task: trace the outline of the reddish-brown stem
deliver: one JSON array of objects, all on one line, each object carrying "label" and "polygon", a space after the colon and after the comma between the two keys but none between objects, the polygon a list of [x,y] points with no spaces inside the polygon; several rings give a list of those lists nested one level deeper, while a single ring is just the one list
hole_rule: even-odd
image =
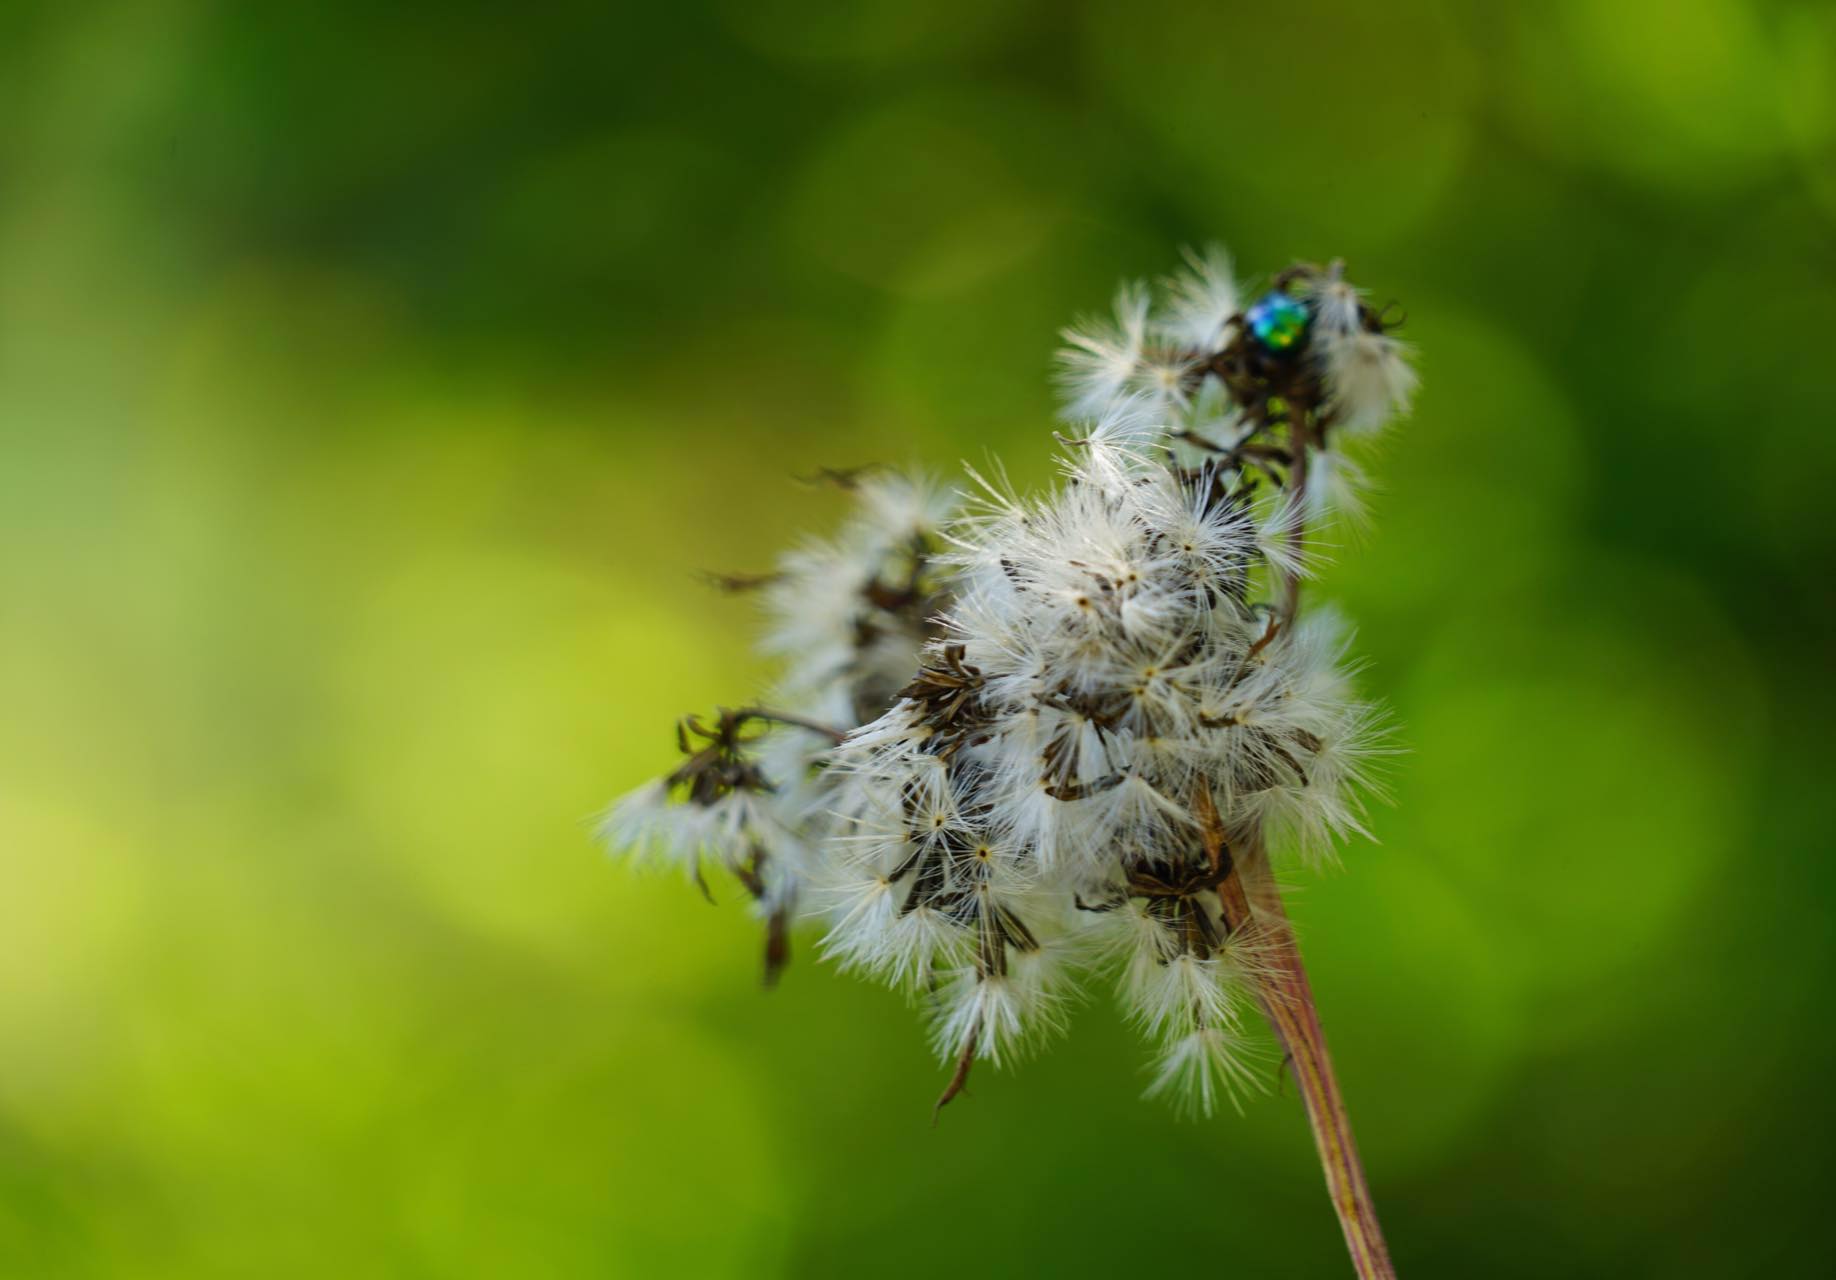
[{"label": "reddish-brown stem", "polygon": [[759,707],[749,707],[733,713],[736,722],[742,723],[749,720],[769,722],[803,729],[827,738],[838,744],[846,739],[846,731],[795,714]]},{"label": "reddish-brown stem", "polygon": [[945,1089],[934,1105],[932,1123],[934,1128],[943,1108],[965,1090],[973,1064],[981,1029],[981,1023],[979,1017],[972,1027],[960,1053],[952,1075]]},{"label": "reddish-brown stem", "polygon": [[785,907],[781,907],[768,914],[763,963],[763,982],[766,987],[774,987],[790,959],[790,910]]},{"label": "reddish-brown stem", "polygon": [[[1227,849],[1224,829],[1208,789],[1200,786],[1193,805],[1213,867],[1230,866],[1218,889],[1223,916],[1232,933],[1248,927],[1256,932],[1264,975],[1257,998],[1283,1050],[1306,1109],[1333,1206],[1343,1231],[1356,1276],[1363,1280],[1394,1280],[1395,1275],[1328,1050],[1305,968],[1277,888],[1267,875],[1260,849]],[[1242,877],[1246,863],[1257,873],[1253,904]]]}]

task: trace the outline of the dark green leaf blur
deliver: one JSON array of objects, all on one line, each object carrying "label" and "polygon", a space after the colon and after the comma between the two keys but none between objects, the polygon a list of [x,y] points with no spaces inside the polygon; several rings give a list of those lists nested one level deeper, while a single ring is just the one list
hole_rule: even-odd
[{"label": "dark green leaf blur", "polygon": [[1424,379],[1418,412],[1383,449],[1371,534],[1342,540],[1318,593],[1348,610],[1405,746],[1371,844],[1297,886],[1292,903],[1401,1275],[1419,1278],[1804,1276],[1827,1268],[1832,1167],[1832,577],[1836,547],[1836,10],[1816,0],[1041,2],[1037,0],[686,0],[641,6],[18,0],[0,7],[0,1277],[1311,1277],[1349,1274],[1292,1088],[1201,1124],[1139,1099],[1148,1051],[1099,998],[1052,1051],[1014,1072],[981,1071],[933,1132],[929,1108],[945,1077],[897,997],[815,965],[807,935],[780,990],[759,990],[756,927],[721,883],[711,910],[687,884],[636,875],[592,846],[595,812],[670,761],[673,716],[754,696],[770,675],[747,651],[751,609],[702,585],[699,570],[754,570],[841,505],[795,480],[825,465],[1003,459],[1024,484],[1050,477],[1054,331],[1196,243],[1227,242],[1246,277],[1342,254],[1354,279],[1405,308]]}]

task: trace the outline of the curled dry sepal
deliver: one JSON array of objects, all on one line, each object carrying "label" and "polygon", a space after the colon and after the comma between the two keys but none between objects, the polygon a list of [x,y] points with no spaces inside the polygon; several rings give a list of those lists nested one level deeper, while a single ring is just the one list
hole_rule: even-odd
[{"label": "curled dry sepal", "polygon": [[682,721],[680,767],[616,804],[603,830],[613,848],[685,867],[699,882],[708,863],[735,875],[768,922],[767,974],[785,962],[788,925],[803,914],[823,922],[822,954],[906,991],[929,1013],[937,1052],[954,1066],[947,1102],[979,1056],[1000,1065],[1060,1029],[1068,1000],[1093,978],[1114,982],[1126,1012],[1160,1047],[1151,1088],[1204,1112],[1271,1074],[1255,1050],[1259,1008],[1274,1026],[1281,1052],[1300,1062],[1293,1006],[1306,987],[1270,874],[1269,852],[1318,859],[1359,826],[1373,756],[1382,750],[1379,712],[1354,694],[1340,624],[1330,613],[1297,614],[1320,520],[1355,505],[1357,473],[1343,447],[1405,409],[1416,381],[1390,322],[1332,267],[1292,266],[1245,308],[1224,255],[1213,251],[1153,293],[1123,288],[1113,322],[1066,331],[1063,484],[1032,498],[975,474],[964,498],[924,479],[887,472],[829,473],[857,497],[857,512],[837,538],[798,547],[767,577],[733,583],[758,589],[772,621],[763,643],[786,667],[767,705]]}]

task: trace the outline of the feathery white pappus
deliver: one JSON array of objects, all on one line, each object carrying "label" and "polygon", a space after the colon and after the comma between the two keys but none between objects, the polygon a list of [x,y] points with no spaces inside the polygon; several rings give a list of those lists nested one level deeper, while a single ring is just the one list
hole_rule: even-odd
[{"label": "feathery white pappus", "polygon": [[1059,373],[1066,398],[1061,482],[1045,495],[1023,496],[973,473],[967,495],[885,472],[837,474],[858,508],[838,537],[796,548],[759,587],[768,620],[763,645],[785,668],[768,704],[682,722],[680,767],[616,804],[603,826],[606,842],[643,859],[734,873],[771,923],[768,971],[783,963],[785,930],[798,911],[824,922],[821,954],[906,992],[928,1012],[938,1053],[959,1063],[949,1100],[976,1056],[1003,1064],[1062,1028],[1069,1003],[1093,977],[1109,977],[1128,1016],[1161,1047],[1150,1088],[1204,1112],[1260,1083],[1255,1014],[1266,993],[1258,919],[1224,910],[1221,885],[1269,876],[1269,855],[1329,859],[1339,839],[1360,833],[1373,762],[1384,750],[1381,712],[1355,695],[1344,627],[1329,610],[1298,616],[1295,601],[1318,545],[1309,526],[1356,503],[1341,436],[1371,431],[1408,405],[1416,384],[1404,347],[1336,265],[1284,270],[1247,310],[1222,250],[1197,255],[1159,293],[1128,285],[1117,295],[1115,322],[1068,329]]}]

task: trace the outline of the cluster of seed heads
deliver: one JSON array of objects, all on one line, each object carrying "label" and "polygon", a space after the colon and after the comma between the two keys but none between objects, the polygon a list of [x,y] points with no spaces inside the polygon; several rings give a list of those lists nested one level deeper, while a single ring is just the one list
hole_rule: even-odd
[{"label": "cluster of seed heads", "polygon": [[1356,504],[1356,474],[1345,447],[1406,408],[1415,380],[1392,324],[1332,267],[1292,266],[1244,309],[1225,258],[1198,256],[1159,293],[1128,286],[1118,296],[1114,321],[1066,331],[1063,483],[1032,498],[971,472],[966,494],[888,471],[830,473],[858,502],[840,536],[796,549],[756,586],[772,621],[763,644],[785,667],[767,704],[681,722],[679,767],[616,804],[604,827],[613,848],[685,867],[700,883],[709,863],[734,874],[768,923],[767,975],[785,962],[789,926],[805,914],[823,923],[822,954],[906,991],[929,1012],[937,1052],[958,1065],[946,1101],[978,1057],[1002,1064],[1060,1028],[1068,1002],[1093,975],[1113,978],[1126,1011],[1160,1047],[1151,1088],[1205,1110],[1254,1083],[1264,938],[1253,913],[1227,911],[1220,890],[1268,877],[1271,853],[1318,859],[1359,825],[1372,757],[1382,750],[1380,715],[1353,690],[1341,627],[1329,612],[1298,613],[1299,586],[1311,566],[1309,531]]}]

